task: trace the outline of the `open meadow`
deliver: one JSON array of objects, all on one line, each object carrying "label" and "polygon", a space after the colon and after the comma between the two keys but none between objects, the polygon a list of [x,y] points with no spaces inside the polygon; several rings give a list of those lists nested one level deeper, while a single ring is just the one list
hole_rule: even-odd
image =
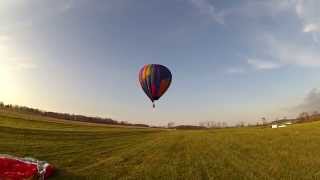
[{"label": "open meadow", "polygon": [[76,123],[45,118],[36,116],[2,112],[0,116],[0,154],[9,154],[23,157],[28,156],[47,161],[53,164],[58,169],[52,179],[316,179],[320,178],[320,123],[316,122],[294,125],[286,128],[276,129],[258,127],[254,128],[236,128],[209,130],[173,130],[142,128],[129,128],[117,126],[99,125],[84,123]]}]

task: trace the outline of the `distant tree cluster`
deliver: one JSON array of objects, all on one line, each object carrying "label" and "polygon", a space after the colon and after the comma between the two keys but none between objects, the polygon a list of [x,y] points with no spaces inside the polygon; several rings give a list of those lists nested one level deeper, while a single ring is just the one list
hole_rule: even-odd
[{"label": "distant tree cluster", "polygon": [[175,129],[189,130],[198,129],[205,129],[207,128],[202,126],[188,125],[178,125],[180,126],[175,126]]},{"label": "distant tree cluster", "polygon": [[0,109],[4,109],[11,110],[18,112],[28,113],[42,116],[54,118],[59,119],[75,121],[83,122],[98,123],[102,124],[121,125],[131,126],[144,127],[149,127],[148,125],[142,124],[132,124],[125,121],[121,121],[119,122],[110,118],[92,117],[81,115],[72,114],[66,113],[61,113],[46,111],[41,110],[24,106],[13,105],[9,104],[5,104],[2,102],[0,102]]},{"label": "distant tree cluster", "polygon": [[[118,125],[132,126],[141,127],[151,127],[145,124],[132,124],[128,122],[124,121],[117,121],[110,118],[92,117],[81,115],[72,114],[66,113],[62,113],[46,111],[41,110],[34,108],[9,104],[5,104],[2,102],[0,102],[0,109],[10,110],[18,112],[28,113],[53,118],[74,121],[85,122],[105,124]],[[262,117],[260,122],[258,122],[255,124],[247,124],[243,121],[238,122],[236,125],[232,126],[233,127],[259,126],[265,126],[271,124],[278,123],[276,124],[288,122],[295,123],[299,123],[315,121],[320,121],[320,114],[317,110],[311,113],[305,112],[300,113],[297,118],[293,119],[287,119],[287,117],[281,118],[283,119],[278,119],[272,122],[268,122],[266,118]],[[199,126],[185,125],[177,126],[172,122],[168,122],[167,128],[186,129],[191,129],[214,128],[222,128],[231,127],[226,122],[214,121],[206,121],[201,123],[200,121]],[[158,126],[153,128],[159,128]]]},{"label": "distant tree cluster", "polygon": [[264,117],[261,118],[262,124],[263,125],[267,125],[268,123],[266,118]]},{"label": "distant tree cluster", "polygon": [[311,113],[305,112],[303,112],[298,115],[297,122],[304,122],[319,121],[320,119],[320,113],[317,111],[315,111]]},{"label": "distant tree cluster", "polygon": [[228,124],[226,122],[222,122],[218,121],[219,122],[213,121],[204,121],[206,122],[201,122],[200,121],[199,126],[209,128],[223,128],[228,127]]},{"label": "distant tree cluster", "polygon": [[174,128],[175,127],[175,123],[173,122],[169,122],[167,126],[167,128]]},{"label": "distant tree cluster", "polygon": [[272,124],[277,124],[289,122],[294,123],[302,123],[306,122],[319,121],[320,119],[320,113],[318,111],[314,111],[311,113],[306,112],[302,112],[296,117],[298,118],[291,119],[287,119],[287,117],[283,117],[282,119],[278,119],[272,122]]},{"label": "distant tree cluster", "polygon": [[245,122],[243,121],[238,122],[235,126],[236,127],[246,127],[247,126]]}]

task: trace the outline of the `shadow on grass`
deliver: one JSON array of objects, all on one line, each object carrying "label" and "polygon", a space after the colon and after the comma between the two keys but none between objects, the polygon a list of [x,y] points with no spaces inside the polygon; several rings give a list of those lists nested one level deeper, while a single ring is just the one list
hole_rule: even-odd
[{"label": "shadow on grass", "polygon": [[78,180],[87,179],[90,177],[81,176],[68,172],[64,170],[58,169],[56,169],[53,175],[54,176],[52,176],[47,180],[59,180],[63,179],[68,180],[73,180],[77,179]]}]

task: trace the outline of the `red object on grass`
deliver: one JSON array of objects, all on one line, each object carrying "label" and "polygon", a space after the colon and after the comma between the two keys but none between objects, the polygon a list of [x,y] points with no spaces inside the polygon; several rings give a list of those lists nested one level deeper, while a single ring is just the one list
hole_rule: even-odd
[{"label": "red object on grass", "polygon": [[0,154],[0,180],[15,180],[36,179],[46,179],[53,174],[54,169],[52,165],[49,164],[42,161],[38,161],[33,159],[28,158],[22,159],[24,158],[17,158],[9,156],[1,156]]}]

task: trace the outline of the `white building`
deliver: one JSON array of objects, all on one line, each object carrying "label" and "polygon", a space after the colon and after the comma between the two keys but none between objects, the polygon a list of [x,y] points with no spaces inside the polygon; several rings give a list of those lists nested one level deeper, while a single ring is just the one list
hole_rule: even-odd
[{"label": "white building", "polygon": [[282,125],[277,126],[280,128],[287,127],[287,125],[284,124]]},{"label": "white building", "polygon": [[272,124],[271,128],[283,128],[288,126],[284,124],[282,124],[282,125]]},{"label": "white building", "polygon": [[272,124],[272,126],[270,127],[274,128],[278,128],[278,125],[276,124]]}]

